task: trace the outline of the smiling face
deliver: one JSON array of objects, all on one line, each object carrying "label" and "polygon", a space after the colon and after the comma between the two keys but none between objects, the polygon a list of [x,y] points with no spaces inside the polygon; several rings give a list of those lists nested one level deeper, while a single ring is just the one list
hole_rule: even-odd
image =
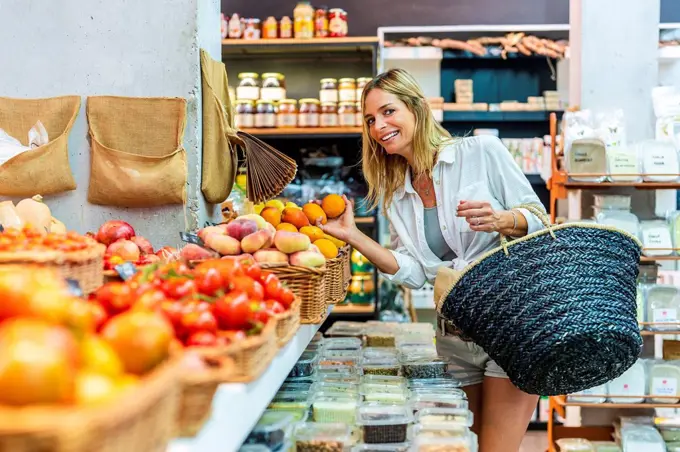
[{"label": "smiling face", "polygon": [[397,96],[376,87],[366,94],[364,106],[364,116],[371,138],[384,148],[385,152],[392,155],[400,155],[404,157],[410,162],[413,156],[413,149],[412,145],[416,121],[415,115],[408,108]]}]

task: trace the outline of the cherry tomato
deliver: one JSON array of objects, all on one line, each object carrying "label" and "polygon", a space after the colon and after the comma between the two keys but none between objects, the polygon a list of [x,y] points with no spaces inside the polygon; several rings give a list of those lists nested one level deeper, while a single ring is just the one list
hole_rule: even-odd
[{"label": "cherry tomato", "polygon": [[217,333],[217,322],[213,314],[208,311],[194,311],[194,312],[183,313],[181,320],[182,332],[186,335],[191,335],[198,332],[204,331],[212,333]]},{"label": "cherry tomato", "polygon": [[162,302],[160,308],[161,311],[165,316],[172,324],[177,334],[181,331],[181,321],[183,313],[183,306],[180,302],[176,301],[169,301]]},{"label": "cherry tomato", "polygon": [[224,278],[218,269],[214,268],[204,268],[195,272],[195,281],[198,292],[208,296],[215,296],[219,290],[224,289],[225,283]]},{"label": "cherry tomato", "polygon": [[135,307],[145,308],[151,310],[155,310],[160,307],[161,303],[167,300],[167,299],[163,291],[157,289],[151,288],[140,294],[136,300]]},{"label": "cherry tomato", "polygon": [[123,312],[129,309],[134,304],[135,298],[132,289],[126,284],[122,282],[111,282],[99,288],[95,293],[94,298],[99,302],[109,315],[115,315]]},{"label": "cherry tomato", "polygon": [[253,320],[253,313],[257,311],[259,306],[250,300],[247,293],[243,291],[233,291],[228,294],[217,299],[213,306],[213,311],[217,320],[219,327],[226,330],[230,329],[237,330],[250,328]]},{"label": "cherry tomato", "polygon": [[280,296],[277,298],[286,309],[290,308],[295,298],[295,295],[292,290],[287,287],[283,286],[280,292]]},{"label": "cherry tomato", "polygon": [[283,313],[287,310],[286,309],[281,303],[276,300],[268,299],[270,300],[265,300],[263,303],[266,310],[272,314],[279,314]]},{"label": "cherry tomato", "polygon": [[174,299],[180,299],[188,296],[196,292],[196,285],[194,281],[190,279],[178,278],[172,278],[163,281],[160,288],[165,293],[167,297]]},{"label": "cherry tomato", "polygon": [[92,310],[94,321],[96,331],[100,331],[108,319],[108,316],[105,310],[99,303],[95,301],[90,301],[90,309]]},{"label": "cherry tomato", "polygon": [[254,321],[263,325],[265,325],[272,316],[272,313],[268,310],[263,307],[261,307],[261,308],[255,311],[252,316]]},{"label": "cherry tomato", "polygon": [[268,274],[265,278],[263,282],[265,298],[278,300],[281,296],[281,290],[283,287],[280,281],[277,276],[273,274]]},{"label": "cherry tomato", "polygon": [[218,338],[214,333],[206,331],[200,331],[190,335],[186,342],[187,347],[198,346],[213,346],[218,345]]},{"label": "cherry tomato", "polygon": [[207,302],[195,299],[193,299],[188,301],[184,302],[182,311],[183,313],[194,312],[212,312],[212,305]]},{"label": "cherry tomato", "polygon": [[246,339],[247,335],[243,330],[222,330],[218,332],[218,341],[222,342],[226,345]]},{"label": "cherry tomato", "polygon": [[220,273],[224,281],[229,281],[233,276],[242,275],[243,273],[243,268],[239,261],[235,260],[227,260],[222,259],[218,260],[212,260],[200,263],[194,270],[196,272],[201,272],[209,268],[214,268]]},{"label": "cherry tomato", "polygon": [[257,281],[250,277],[246,276],[238,276],[231,279],[231,289],[234,290],[246,292],[250,298],[255,300],[260,301],[264,299],[264,289],[262,285]]},{"label": "cherry tomato", "polygon": [[262,274],[262,270],[259,264],[255,263],[253,263],[253,264],[245,266],[245,274],[256,281],[260,281]]}]

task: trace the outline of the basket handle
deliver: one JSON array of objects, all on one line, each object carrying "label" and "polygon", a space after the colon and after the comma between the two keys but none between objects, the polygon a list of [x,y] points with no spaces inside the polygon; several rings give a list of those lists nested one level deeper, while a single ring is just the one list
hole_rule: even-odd
[{"label": "basket handle", "polygon": [[[540,207],[535,204],[522,204],[518,206],[513,208],[514,209],[522,208],[527,210],[531,213],[538,217],[543,224],[549,232],[553,239],[557,239],[552,228],[552,225],[544,209]],[[500,234],[501,245],[503,249],[506,256],[509,255],[508,249],[508,245],[509,241],[506,235]]]}]

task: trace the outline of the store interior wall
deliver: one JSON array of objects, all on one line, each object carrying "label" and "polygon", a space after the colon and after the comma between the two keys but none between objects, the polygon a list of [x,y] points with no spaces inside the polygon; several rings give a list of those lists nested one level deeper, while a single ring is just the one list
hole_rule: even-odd
[{"label": "store interior wall", "polygon": [[[3,69],[0,73],[0,97],[34,98],[76,94],[82,96],[81,108],[69,138],[70,164],[78,186],[76,191],[46,198],[54,214],[78,232],[95,231],[105,220],[120,219],[128,221],[156,246],[178,243],[178,230],[203,224],[212,206],[206,206],[200,192],[201,140],[199,43],[208,47],[215,58],[220,56],[219,13],[219,0],[187,0],[179,2],[156,0],[113,2],[105,0],[66,0],[37,4],[21,0],[3,0],[0,4],[0,44],[0,59]],[[90,161],[90,152],[86,114],[86,97],[91,95],[148,96],[184,97],[188,103],[184,144],[188,158],[187,206],[176,205],[149,209],[125,209],[91,205],[87,201]]]}]

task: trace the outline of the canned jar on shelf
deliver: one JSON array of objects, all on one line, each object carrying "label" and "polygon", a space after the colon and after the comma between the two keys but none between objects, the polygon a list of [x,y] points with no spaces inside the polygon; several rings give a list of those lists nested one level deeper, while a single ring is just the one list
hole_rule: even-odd
[{"label": "canned jar on shelf", "polygon": [[325,78],[320,80],[320,92],[319,97],[321,102],[338,102],[338,84],[337,79],[333,78]]},{"label": "canned jar on shelf", "polygon": [[262,86],[260,92],[260,98],[265,100],[278,101],[286,98],[285,76],[280,73],[266,73],[262,74]]},{"label": "canned jar on shelf", "polygon": [[356,102],[356,83],[354,78],[340,78],[338,85],[338,96],[340,102]]},{"label": "canned jar on shelf", "polygon": [[358,124],[355,124],[356,115],[355,102],[340,102],[338,110],[338,122],[340,127],[353,127]]},{"label": "canned jar on shelf", "polygon": [[298,127],[319,127],[320,121],[320,104],[319,100],[310,98],[300,99],[298,118]]},{"label": "canned jar on shelf", "polygon": [[276,127],[276,110],[272,101],[259,99],[256,103],[255,128],[272,128]]},{"label": "canned jar on shelf", "polygon": [[348,27],[347,12],[340,8],[334,8],[329,10],[328,18],[329,24],[329,36],[335,38],[346,37],[348,34]]},{"label": "canned jar on shelf", "polygon": [[333,102],[321,102],[320,125],[322,127],[336,127],[339,125],[338,120],[338,113],[337,104]]},{"label": "canned jar on shelf", "polygon": [[265,39],[276,39],[278,36],[278,23],[275,17],[269,16],[263,24],[262,29],[262,37]]},{"label": "canned jar on shelf", "polygon": [[243,34],[243,39],[248,40],[259,40],[261,37],[261,32],[260,19],[256,18],[248,18],[246,22],[245,28]]},{"label": "canned jar on shelf", "polygon": [[314,24],[315,28],[315,38],[323,38],[328,37],[329,33],[328,13],[326,7],[318,7],[315,12]]},{"label": "canned jar on shelf", "polygon": [[360,101],[361,99],[364,87],[373,79],[369,77],[361,77],[356,79],[356,101]]},{"label": "canned jar on shelf", "polygon": [[297,101],[293,99],[284,99],[278,102],[277,121],[277,127],[282,128],[293,128],[297,126],[297,115],[298,117],[297,108]]},{"label": "canned jar on shelf", "polygon": [[250,100],[255,101],[260,98],[260,91],[259,76],[257,73],[249,72],[238,73],[239,84],[236,90],[236,97],[240,100]]},{"label": "canned jar on shelf", "polygon": [[309,1],[299,1],[294,9],[294,37],[301,39],[309,39],[314,37],[314,10]]},{"label": "canned jar on shelf", "polygon": [[255,125],[255,108],[253,100],[246,100],[242,99],[236,101],[235,116],[235,123],[237,127],[242,128],[253,128]]},{"label": "canned jar on shelf", "polygon": [[363,125],[363,118],[362,113],[361,102],[356,102],[355,105],[355,123],[357,127],[362,127]]},{"label": "canned jar on shelf", "polygon": [[373,275],[357,275],[352,277],[349,289],[349,301],[354,304],[369,304],[374,302],[375,288],[373,279]]}]

